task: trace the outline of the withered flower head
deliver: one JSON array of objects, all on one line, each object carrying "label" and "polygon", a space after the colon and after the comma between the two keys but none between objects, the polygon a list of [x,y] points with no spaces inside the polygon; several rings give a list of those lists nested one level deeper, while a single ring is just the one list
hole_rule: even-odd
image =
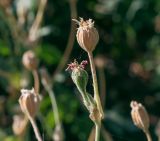
[{"label": "withered flower head", "polygon": [[148,131],[149,125],[149,116],[145,108],[141,103],[137,103],[136,101],[132,101],[130,105],[132,109],[131,112],[131,116],[133,121],[136,126],[145,132]]},{"label": "withered flower head", "polygon": [[29,70],[35,70],[36,69],[38,65],[38,61],[34,52],[30,50],[28,51],[26,51],[23,55],[22,62],[25,67]]},{"label": "withered flower head", "polygon": [[19,99],[19,103],[22,111],[28,116],[33,118],[33,116],[34,118],[38,110],[40,101],[39,95],[35,94],[35,93],[34,89],[30,90],[22,89],[21,92],[22,93]]},{"label": "withered flower head", "polygon": [[78,23],[79,27],[77,31],[77,40],[79,44],[84,50],[88,52],[92,52],[95,48],[99,40],[99,35],[97,30],[94,26],[94,21],[91,20],[93,19],[91,19],[84,21],[83,18],[80,18],[80,21],[78,21],[74,19],[72,20],[75,21]]},{"label": "withered flower head", "polygon": [[12,129],[15,135],[19,136],[23,136],[25,132],[27,126],[28,120],[24,115],[14,115],[13,120]]}]

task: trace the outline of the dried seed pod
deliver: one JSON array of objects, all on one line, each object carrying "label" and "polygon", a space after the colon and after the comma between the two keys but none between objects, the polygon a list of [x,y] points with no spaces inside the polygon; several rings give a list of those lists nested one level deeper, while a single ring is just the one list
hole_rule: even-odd
[{"label": "dried seed pod", "polygon": [[148,131],[149,127],[149,116],[145,108],[141,103],[137,103],[136,101],[132,101],[130,105],[132,109],[131,114],[132,119],[134,123],[137,127],[141,129],[145,132]]},{"label": "dried seed pod", "polygon": [[26,52],[23,54],[22,62],[25,67],[29,70],[35,70],[36,69],[38,65],[38,61],[36,57],[34,52],[30,50]]},{"label": "dried seed pod", "polygon": [[30,90],[22,89],[21,92],[22,94],[20,98],[19,99],[19,103],[22,111],[28,116],[33,118],[33,116],[34,118],[38,110],[40,101],[39,95],[35,94],[35,93],[34,89]]},{"label": "dried seed pod", "polygon": [[14,115],[13,120],[12,129],[15,135],[19,136],[23,136],[25,132],[27,126],[28,120],[24,115]]},{"label": "dried seed pod", "polygon": [[83,18],[80,18],[80,21],[74,20],[75,21],[79,24],[79,27],[77,33],[77,40],[79,44],[84,50],[88,52],[92,52],[95,48],[99,40],[99,35],[97,30],[94,26],[94,21],[91,20],[93,19],[91,19],[84,21]]},{"label": "dried seed pod", "polygon": [[86,87],[88,82],[88,73],[83,69],[78,67],[78,68],[73,69],[71,76],[73,81],[76,85],[79,90],[80,91],[85,92],[86,91]]}]

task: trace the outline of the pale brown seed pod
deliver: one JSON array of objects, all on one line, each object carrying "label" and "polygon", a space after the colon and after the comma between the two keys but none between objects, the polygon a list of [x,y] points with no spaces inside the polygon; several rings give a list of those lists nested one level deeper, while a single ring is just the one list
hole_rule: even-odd
[{"label": "pale brown seed pod", "polygon": [[91,20],[93,19],[91,19],[84,21],[83,18],[80,18],[80,21],[74,20],[75,21],[79,24],[79,27],[77,31],[77,40],[80,46],[81,47],[87,52],[92,52],[95,48],[99,40],[99,35],[97,30],[94,26],[94,22]]},{"label": "pale brown seed pod", "polygon": [[23,65],[29,70],[35,70],[36,69],[38,65],[38,61],[34,52],[30,50],[28,51],[27,51],[23,54],[22,61]]},{"label": "pale brown seed pod", "polygon": [[14,115],[13,120],[12,129],[15,135],[19,136],[23,136],[25,134],[26,126],[27,128],[28,119],[23,115]]},{"label": "pale brown seed pod", "polygon": [[22,89],[21,92],[22,93],[19,99],[19,103],[22,111],[23,112],[28,116],[33,118],[33,116],[34,118],[38,110],[40,101],[39,95],[35,94],[35,93],[34,89],[30,90]]},{"label": "pale brown seed pod", "polygon": [[130,105],[132,109],[131,112],[131,116],[134,124],[139,128],[145,132],[147,132],[149,128],[149,116],[145,108],[141,103],[137,103],[136,101],[132,101]]}]

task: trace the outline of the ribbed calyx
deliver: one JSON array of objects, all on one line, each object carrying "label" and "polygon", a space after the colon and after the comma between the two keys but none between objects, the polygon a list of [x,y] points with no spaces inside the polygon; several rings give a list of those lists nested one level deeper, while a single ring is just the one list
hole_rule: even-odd
[{"label": "ribbed calyx", "polygon": [[89,52],[92,52],[95,48],[99,40],[99,35],[97,30],[94,26],[94,21],[91,20],[93,19],[91,19],[84,21],[83,18],[80,18],[80,21],[73,19],[73,21],[77,22],[79,26],[79,28],[78,28],[76,36],[77,36],[77,40],[81,48],[82,47],[85,51]]}]

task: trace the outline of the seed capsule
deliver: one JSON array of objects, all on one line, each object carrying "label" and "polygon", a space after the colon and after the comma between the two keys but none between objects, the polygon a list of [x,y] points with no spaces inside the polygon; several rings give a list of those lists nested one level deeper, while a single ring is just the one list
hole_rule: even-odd
[{"label": "seed capsule", "polygon": [[94,26],[94,21],[91,20],[93,19],[91,19],[84,21],[83,18],[80,18],[80,21],[74,20],[75,21],[79,24],[79,27],[77,33],[77,40],[81,48],[82,47],[85,51],[90,52],[92,52],[95,48],[99,40],[99,35],[97,30]]},{"label": "seed capsule", "polygon": [[149,125],[149,116],[145,108],[141,103],[137,103],[136,101],[132,101],[131,104],[130,103],[132,109],[131,114],[132,119],[134,123],[137,127],[141,129],[145,132],[148,131]]},{"label": "seed capsule", "polygon": [[14,115],[13,120],[12,128],[15,135],[19,136],[23,136],[25,132],[27,126],[28,120],[24,115]]},{"label": "seed capsule", "polygon": [[19,99],[19,103],[22,111],[28,116],[33,118],[33,116],[34,118],[38,110],[40,101],[39,97],[36,93],[35,95],[34,89],[30,90],[22,89],[21,92],[22,94],[20,98]]},{"label": "seed capsule", "polygon": [[25,52],[23,56],[22,61],[23,65],[29,70],[35,70],[36,69],[38,65],[38,61],[33,51],[29,50],[30,51]]}]

